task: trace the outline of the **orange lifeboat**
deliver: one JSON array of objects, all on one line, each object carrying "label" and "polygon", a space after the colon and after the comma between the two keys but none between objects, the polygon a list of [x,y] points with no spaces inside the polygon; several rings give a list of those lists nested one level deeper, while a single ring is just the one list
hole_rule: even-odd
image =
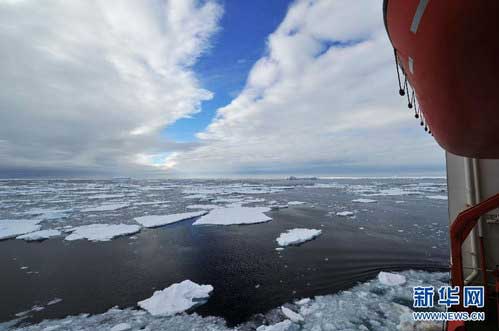
[{"label": "orange lifeboat", "polygon": [[441,147],[454,154],[467,157],[480,158],[499,158],[499,41],[497,35],[499,31],[499,0],[384,0],[384,16],[386,28],[391,42],[394,48],[399,76],[400,93],[408,98],[409,107],[415,109],[415,115],[427,131],[431,132]]}]

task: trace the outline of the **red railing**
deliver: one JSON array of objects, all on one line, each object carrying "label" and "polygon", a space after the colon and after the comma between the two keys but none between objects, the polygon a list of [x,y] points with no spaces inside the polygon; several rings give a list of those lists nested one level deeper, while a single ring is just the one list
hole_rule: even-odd
[{"label": "red railing", "polygon": [[[497,194],[483,201],[478,204],[467,209],[460,213],[450,227],[451,253],[452,258],[451,275],[452,285],[461,287],[460,295],[462,295],[462,289],[464,285],[462,250],[462,245],[472,230],[477,224],[479,218],[489,212],[499,207],[499,194]],[[485,256],[484,252],[483,241],[480,242],[481,256],[481,267],[484,281],[486,282],[486,274]],[[448,330],[464,330],[464,323],[449,323]],[[462,305],[458,309],[463,310]],[[485,282],[484,286],[487,287]]]}]

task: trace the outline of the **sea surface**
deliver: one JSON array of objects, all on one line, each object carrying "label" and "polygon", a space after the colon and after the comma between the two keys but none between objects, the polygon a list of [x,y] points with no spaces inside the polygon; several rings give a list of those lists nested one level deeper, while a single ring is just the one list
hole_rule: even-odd
[{"label": "sea surface", "polygon": [[[101,314],[113,307],[134,308],[139,301],[150,297],[154,291],[188,279],[200,284],[211,284],[215,289],[207,303],[194,310],[201,317],[213,316],[222,318],[229,327],[248,322],[275,308],[298,299],[338,293],[375,279],[380,271],[422,270],[429,272],[447,272],[449,264],[448,219],[446,181],[442,178],[332,178],[327,179],[269,180],[8,180],[0,181],[0,220],[40,220],[41,229],[59,229],[63,234],[42,241],[30,242],[16,238],[0,241],[0,323],[10,321],[10,325],[30,325],[46,319],[58,319],[83,313]],[[269,222],[249,225],[195,226],[192,219],[151,229],[142,227],[138,234],[118,237],[108,241],[64,240],[75,227],[91,224],[122,224],[139,225],[133,218],[149,215],[163,215],[203,210],[197,204],[224,207],[274,207],[265,214],[273,219]],[[282,233],[293,228],[321,229],[323,233],[314,240],[277,250],[276,238]],[[338,216],[350,211],[351,216]]]}]

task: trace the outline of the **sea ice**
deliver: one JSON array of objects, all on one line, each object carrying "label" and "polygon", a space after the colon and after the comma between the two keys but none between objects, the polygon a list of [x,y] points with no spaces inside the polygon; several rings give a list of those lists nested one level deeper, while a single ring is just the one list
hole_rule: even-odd
[{"label": "sea ice", "polygon": [[180,283],[176,283],[163,290],[154,292],[153,296],[148,299],[138,302],[139,306],[154,316],[169,316],[184,312],[195,306],[202,304],[208,299],[214,288],[210,285],[199,285],[189,280],[185,280]]},{"label": "sea ice", "polygon": [[298,328],[294,325],[292,321],[288,320],[284,320],[284,321],[271,325],[265,326],[267,325],[263,325],[257,328],[257,331],[290,331],[295,329],[294,327]]},{"label": "sea ice", "polygon": [[37,231],[42,227],[38,224],[42,220],[10,220],[6,219],[4,220],[0,220],[0,240],[8,239],[16,237],[27,233]]},{"label": "sea ice", "polygon": [[221,206],[213,204],[192,204],[194,205],[189,205],[185,208],[190,209],[198,209],[209,210],[217,208],[220,208]]},{"label": "sea ice", "polygon": [[322,232],[322,230],[312,229],[299,228],[295,228],[287,231],[288,232],[283,233],[276,239],[277,243],[281,246],[297,245],[313,239],[320,235]]},{"label": "sea ice", "polygon": [[209,224],[216,225],[251,224],[267,222],[273,220],[263,213],[269,212],[271,208],[265,207],[230,207],[228,208],[218,208],[213,210],[208,214],[202,217],[192,224],[197,225],[205,225]]},{"label": "sea ice", "polygon": [[26,214],[31,215],[37,215],[41,216],[38,218],[45,220],[53,220],[63,218],[68,216],[68,213],[72,211],[72,209],[57,209],[47,208],[49,209],[41,208],[35,208],[27,211]]},{"label": "sea ice", "polygon": [[119,323],[111,328],[110,331],[126,331],[131,329],[131,325],[127,323]]},{"label": "sea ice", "polygon": [[130,205],[127,203],[116,203],[114,204],[105,204],[97,207],[93,207],[85,208],[80,211],[85,212],[93,212],[108,211],[112,211],[124,208]]},{"label": "sea ice", "polygon": [[135,218],[135,221],[139,223],[143,226],[149,228],[159,227],[162,226],[190,219],[201,216],[207,214],[207,211],[201,211],[199,212],[193,212],[181,213],[165,215],[150,215],[138,217]]},{"label": "sea ice", "polygon": [[[169,316],[152,316],[143,311],[129,308],[125,309],[113,308],[103,314],[70,316],[59,320],[45,320],[35,324],[17,327],[15,331],[32,331],[64,329],[66,331],[83,331],[108,330],[121,323],[126,323],[130,325],[132,330],[140,330],[216,331],[254,330],[256,326],[258,331],[320,331],[370,330],[374,329],[378,331],[413,331],[417,330],[434,331],[441,331],[441,322],[419,322],[412,319],[412,309],[401,303],[411,303],[413,287],[418,286],[431,286],[438,287],[448,285],[448,273],[432,273],[417,271],[406,271],[399,274],[406,277],[406,283],[399,286],[390,286],[381,288],[382,284],[376,279],[360,284],[347,291],[342,291],[332,295],[318,296],[312,299],[303,299],[294,303],[298,306],[292,306],[294,311],[302,316],[304,320],[300,325],[292,322],[288,319],[280,320],[265,320],[269,325],[264,325],[260,322],[250,321],[250,327],[243,324],[234,328],[227,327],[223,319],[211,316],[201,317],[195,313],[191,314],[180,314]],[[0,324],[0,329],[4,328],[9,329],[14,323]],[[269,313],[275,316],[281,316],[282,309],[278,308],[279,313],[275,314]],[[437,307],[437,311],[443,311]]]},{"label": "sea ice", "polygon": [[448,200],[448,197],[445,195],[433,195],[431,196],[426,196],[426,198],[438,200]]},{"label": "sea ice", "polygon": [[71,234],[66,237],[65,240],[71,241],[75,240],[86,239],[90,241],[108,241],[116,237],[128,235],[138,233],[141,228],[137,225],[115,224],[92,224],[88,225],[80,226],[70,229]]},{"label": "sea ice", "polygon": [[406,277],[402,275],[393,273],[384,272],[380,272],[378,275],[378,279],[383,285],[392,286],[399,286],[405,284],[406,280]]},{"label": "sea ice", "polygon": [[358,199],[352,200],[352,202],[363,203],[375,203],[378,201],[376,200],[370,199],[360,198]]},{"label": "sea ice", "polygon": [[343,211],[341,212],[337,212],[336,215],[342,217],[346,217],[353,216],[354,214],[354,212],[348,211]]},{"label": "sea ice", "polygon": [[16,239],[22,239],[28,241],[39,241],[47,239],[53,237],[62,235],[61,234],[60,230],[50,229],[48,230],[43,230],[32,232],[16,237]]},{"label": "sea ice", "polygon": [[304,320],[303,316],[284,306],[282,306],[281,309],[282,313],[290,320],[295,323],[299,323],[304,321]]}]

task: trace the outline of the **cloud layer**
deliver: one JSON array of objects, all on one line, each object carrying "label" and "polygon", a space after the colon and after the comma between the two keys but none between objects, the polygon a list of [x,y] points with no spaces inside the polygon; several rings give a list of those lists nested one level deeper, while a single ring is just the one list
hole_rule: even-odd
[{"label": "cloud layer", "polygon": [[255,64],[248,78],[246,87],[229,105],[219,110],[216,118],[206,130],[198,135],[203,144],[190,151],[170,155],[167,166],[175,172],[187,175],[204,174],[231,174],[261,172],[311,172],[326,173],[387,170],[400,169],[442,169],[443,153],[433,140],[419,127],[406,107],[406,103],[398,96],[392,49],[384,30],[381,7],[378,1],[318,0],[296,1],[279,27],[268,39],[268,53]]},{"label": "cloud layer", "polygon": [[44,1],[33,0],[7,1],[0,1],[0,70],[2,77],[0,84],[0,171],[8,169],[54,169],[109,173],[146,172],[156,156],[177,147],[161,138],[159,131],[167,125],[199,111],[201,102],[212,97],[211,93],[200,86],[190,67],[209,46],[209,38],[217,29],[222,9],[216,1],[179,0],[159,1],[56,0]]}]

